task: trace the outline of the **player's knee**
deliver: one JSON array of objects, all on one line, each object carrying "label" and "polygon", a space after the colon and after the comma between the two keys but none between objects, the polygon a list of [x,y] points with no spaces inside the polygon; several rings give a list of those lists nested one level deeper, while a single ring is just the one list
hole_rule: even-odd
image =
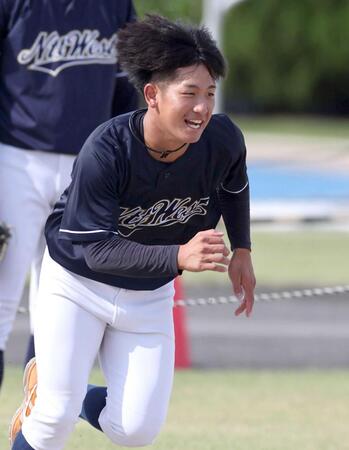
[{"label": "player's knee", "polygon": [[55,434],[58,433],[69,434],[78,420],[80,409],[80,405],[78,400],[70,399],[55,398],[51,397],[51,401],[45,401],[43,405],[39,399],[33,410],[34,416],[40,421],[44,422],[46,427],[50,428]]},{"label": "player's knee", "polygon": [[145,429],[140,429],[121,435],[117,433],[110,435],[109,437],[112,442],[118,446],[131,447],[142,447],[150,445],[153,443],[158,433],[154,433],[153,430]]},{"label": "player's knee", "polygon": [[161,428],[162,424],[157,421],[152,421],[145,419],[136,422],[125,425],[121,428],[119,425],[111,423],[106,432],[109,438],[114,444],[123,446],[128,447],[141,447],[149,445],[153,443]]},{"label": "player's knee", "polygon": [[55,416],[53,416],[53,420],[52,422],[57,428],[61,429],[72,428],[77,421],[78,419],[78,412],[70,409],[66,407],[60,411],[57,411]]},{"label": "player's knee", "polygon": [[46,449],[51,448],[63,448],[78,419],[79,410],[79,406],[76,400],[70,397],[51,395],[49,394],[38,397],[34,407],[30,415],[24,420],[22,429],[25,437],[31,441],[34,448]]}]

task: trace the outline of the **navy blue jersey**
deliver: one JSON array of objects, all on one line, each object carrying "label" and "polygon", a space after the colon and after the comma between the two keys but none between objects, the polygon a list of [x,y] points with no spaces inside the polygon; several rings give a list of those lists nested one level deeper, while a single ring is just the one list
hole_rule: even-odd
[{"label": "navy blue jersey", "polygon": [[70,154],[77,154],[89,134],[99,125],[115,115],[135,109],[135,89],[129,84],[125,84],[125,74],[117,70],[116,41],[116,33],[126,22],[134,20],[135,14],[131,0],[0,0],[0,141],[20,148]]},{"label": "navy blue jersey", "polygon": [[165,163],[154,159],[148,152],[144,144],[137,134],[134,125],[136,118],[143,111],[135,111],[112,119],[98,127],[87,140],[75,162],[71,183],[58,202],[46,225],[46,236],[49,250],[52,258],[72,272],[109,284],[129,289],[153,289],[167,283],[172,277],[152,278],[148,279],[109,275],[92,271],[87,267],[82,250],[82,243],[111,238],[116,235],[141,244],[150,245],[176,245],[186,243],[199,231],[215,228],[221,216],[217,192],[221,189],[234,193],[243,191],[248,183],[245,160],[246,152],[242,133],[226,115],[213,115],[198,142],[191,144],[183,155],[172,163]]}]

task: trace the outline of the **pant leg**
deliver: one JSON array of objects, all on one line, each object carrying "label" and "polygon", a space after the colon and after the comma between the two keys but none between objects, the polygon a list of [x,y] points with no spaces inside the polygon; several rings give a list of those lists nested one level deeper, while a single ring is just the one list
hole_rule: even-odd
[{"label": "pant leg", "polygon": [[56,272],[56,266],[45,262],[44,257],[38,300],[37,319],[35,329],[35,338],[38,379],[37,399],[31,415],[24,420],[22,431],[25,438],[31,446],[37,450],[62,450],[78,418],[86,391],[89,375],[102,340],[105,328],[105,322],[72,301],[72,297],[79,295],[79,291],[75,289],[61,277],[57,279]]},{"label": "pant leg", "polygon": [[[70,184],[71,178],[71,174],[73,163],[75,159],[75,155],[56,154],[58,155],[49,155],[54,157],[51,163],[48,160],[46,167],[52,167],[51,176],[53,188],[45,192],[46,196],[46,201],[48,214],[52,211],[55,204],[65,189]],[[35,254],[32,261],[31,268],[29,299],[30,319],[30,328],[32,335],[34,329],[37,295],[42,261],[46,245],[45,237],[42,229]]]},{"label": "pant leg", "polygon": [[24,361],[24,367],[35,355],[34,332],[34,326],[38,292],[40,275],[43,257],[46,245],[46,242],[43,230],[39,238],[39,242],[31,265],[30,275],[29,296],[29,306],[30,328],[30,335],[28,340],[26,353]]},{"label": "pant leg", "polygon": [[0,263],[0,349],[4,350],[11,330],[23,290],[27,273],[29,269],[31,261],[34,256],[36,249],[47,215],[47,209],[44,204],[40,185],[46,184],[46,177],[40,172],[38,156],[32,155],[33,152],[17,149],[0,143],[0,191],[2,195],[0,206],[0,216],[11,228],[12,234],[4,260]]},{"label": "pant leg", "polygon": [[40,275],[43,257],[46,246],[46,242],[43,230],[42,230],[31,265],[30,272],[29,302],[30,322],[30,330],[32,335],[34,333],[34,329],[35,315],[37,303]]},{"label": "pant leg", "polygon": [[157,293],[148,292],[126,291],[126,296],[121,294],[118,298],[118,313],[114,327],[108,326],[105,333],[99,354],[101,367],[104,373],[107,383],[107,395],[106,404],[99,417],[99,422],[103,431],[116,445],[131,447],[143,446],[151,444],[160,430],[166,418],[173,380],[174,364],[174,341],[172,309],[173,290],[172,286],[159,289]]}]

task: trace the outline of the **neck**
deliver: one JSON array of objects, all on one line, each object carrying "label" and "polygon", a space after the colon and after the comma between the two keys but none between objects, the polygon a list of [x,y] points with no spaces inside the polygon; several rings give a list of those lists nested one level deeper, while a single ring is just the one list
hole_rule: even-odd
[{"label": "neck", "polygon": [[188,143],[178,141],[173,138],[169,138],[159,126],[157,122],[151,117],[151,113],[148,109],[144,116],[143,124],[144,142],[151,156],[155,159],[160,160],[163,162],[172,162],[174,161],[184,154],[188,147]]}]

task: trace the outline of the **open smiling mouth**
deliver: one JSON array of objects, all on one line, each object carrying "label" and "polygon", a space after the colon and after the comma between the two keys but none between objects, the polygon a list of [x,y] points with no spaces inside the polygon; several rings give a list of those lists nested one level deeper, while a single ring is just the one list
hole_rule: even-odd
[{"label": "open smiling mouth", "polygon": [[202,120],[187,120],[186,118],[185,122],[187,125],[189,127],[193,129],[198,129],[202,126],[203,122]]}]

